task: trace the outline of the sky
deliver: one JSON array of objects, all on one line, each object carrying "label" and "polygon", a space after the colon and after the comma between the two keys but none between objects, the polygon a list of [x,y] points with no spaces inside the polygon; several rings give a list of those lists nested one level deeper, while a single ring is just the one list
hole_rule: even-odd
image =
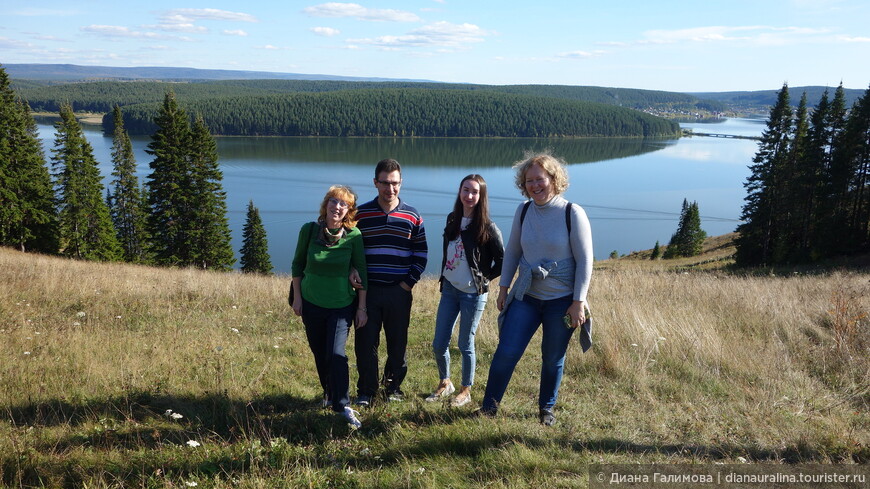
[{"label": "sky", "polygon": [[161,66],[408,79],[499,85],[524,84],[586,85],[691,92],[762,90],[815,85],[865,89],[870,85],[870,3],[866,0],[600,0],[363,0],[359,3],[303,1],[150,0],[146,1],[62,0],[0,0],[0,63],[56,63],[128,67]]}]

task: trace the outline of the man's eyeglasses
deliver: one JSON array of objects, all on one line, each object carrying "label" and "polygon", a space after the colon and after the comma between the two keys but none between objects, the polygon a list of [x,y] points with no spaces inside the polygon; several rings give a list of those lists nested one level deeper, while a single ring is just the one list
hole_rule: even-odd
[{"label": "man's eyeglasses", "polygon": [[350,205],[346,202],[340,199],[332,197],[334,198],[328,198],[328,202],[334,205],[339,208],[348,208]]},{"label": "man's eyeglasses", "polygon": [[387,186],[393,187],[397,187],[401,186],[402,182],[400,181],[392,182],[394,181],[385,181],[377,180],[377,183],[382,186],[386,187]]}]

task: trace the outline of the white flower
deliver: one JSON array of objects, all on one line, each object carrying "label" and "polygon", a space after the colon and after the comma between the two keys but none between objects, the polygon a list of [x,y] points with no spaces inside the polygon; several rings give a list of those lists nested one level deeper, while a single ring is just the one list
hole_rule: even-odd
[{"label": "white flower", "polygon": [[185,485],[189,487],[195,487],[199,484],[197,482],[193,481],[187,481],[189,482],[185,482]]},{"label": "white flower", "polygon": [[120,315],[118,315],[114,317],[117,319],[121,319],[123,317]]},{"label": "white flower", "polygon": [[24,355],[30,355],[31,353],[30,351],[26,351],[25,350]]},{"label": "white flower", "polygon": [[280,347],[277,345],[273,345],[273,348],[277,349]]},{"label": "white flower", "polygon": [[175,420],[182,419],[183,417],[184,416],[178,413],[172,413],[168,416]]},{"label": "white flower", "polygon": [[73,321],[73,326],[81,326],[81,323],[77,321],[75,321],[74,323]]},{"label": "white flower", "polygon": [[194,440],[190,440],[186,442],[187,445],[191,447],[199,447],[200,445],[200,443]]},{"label": "white flower", "polygon": [[743,457],[738,457],[737,460],[741,463],[747,463],[747,459]]},{"label": "white flower", "polygon": [[237,309],[237,307],[238,306],[234,305],[233,304],[232,309]]},{"label": "white flower", "polygon": [[632,343],[631,345],[632,347],[636,347],[639,346],[635,343]]},{"label": "white flower", "polygon": [[76,316],[82,318],[86,316],[86,313],[84,311],[80,311],[76,313]]},{"label": "white flower", "polygon": [[231,328],[231,331],[237,334],[241,333],[240,332],[237,328]]},{"label": "white flower", "polygon": [[168,417],[171,416],[172,412],[173,412],[172,409],[167,409],[164,414],[164,415]]}]

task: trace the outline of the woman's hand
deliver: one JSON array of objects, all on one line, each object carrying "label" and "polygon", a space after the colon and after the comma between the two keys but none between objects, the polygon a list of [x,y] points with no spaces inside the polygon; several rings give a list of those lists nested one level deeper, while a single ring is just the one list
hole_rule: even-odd
[{"label": "woman's hand", "polygon": [[294,301],[293,310],[296,316],[302,316],[302,301],[301,294],[297,293],[296,292]]},{"label": "woman's hand", "polygon": [[585,305],[584,301],[573,301],[567,312],[571,319],[570,328],[576,328],[580,326],[584,323],[586,319],[585,310]]},{"label": "woman's hand", "polygon": [[349,275],[349,280],[351,284],[354,289],[360,289],[363,287],[360,276],[358,270],[353,267],[351,267]]},{"label": "woman's hand", "polygon": [[361,308],[358,308],[356,312],[355,323],[355,329],[359,329],[365,326],[367,322],[367,311]]},{"label": "woman's hand", "polygon": [[500,286],[496,304],[498,310],[501,311],[503,310],[507,296],[508,291],[508,287],[504,286]]}]

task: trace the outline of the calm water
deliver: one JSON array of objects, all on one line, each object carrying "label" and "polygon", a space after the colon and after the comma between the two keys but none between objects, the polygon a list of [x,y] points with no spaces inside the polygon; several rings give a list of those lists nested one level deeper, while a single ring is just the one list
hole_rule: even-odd
[{"label": "calm water", "polygon": [[[675,140],[630,140],[596,139],[571,140],[515,139],[268,138],[235,137],[217,139],[234,247],[238,256],[247,203],[251,199],[259,209],[267,232],[274,271],[288,274],[299,226],[316,217],[320,201],[328,187],[336,182],[353,186],[362,202],[373,199],[377,193],[372,181],[375,163],[386,156],[396,158],[403,166],[403,185],[400,196],[424,215],[430,251],[428,274],[437,274],[440,263],[440,240],[446,214],[451,210],[460,179],[470,173],[481,173],[488,182],[493,218],[507,239],[515,209],[523,200],[513,183],[512,163],[522,158],[524,151],[549,149],[569,162],[570,185],[565,198],[582,205],[591,219],[596,259],[604,259],[614,250],[621,254],[652,247],[657,240],[665,245],[676,228],[683,198],[699,202],[703,229],[712,236],[735,230],[745,194],[743,186],[757,141],[698,137]],[[744,135],[760,135],[765,121],[735,119],[713,124],[682,124],[700,131]],[[111,137],[104,137],[98,127],[85,126],[85,133],[92,146],[106,182],[111,178]],[[141,182],[149,172],[150,156],[144,153],[150,137],[133,139]],[[40,121],[39,129],[48,157],[53,146],[54,128],[49,121]]]}]

